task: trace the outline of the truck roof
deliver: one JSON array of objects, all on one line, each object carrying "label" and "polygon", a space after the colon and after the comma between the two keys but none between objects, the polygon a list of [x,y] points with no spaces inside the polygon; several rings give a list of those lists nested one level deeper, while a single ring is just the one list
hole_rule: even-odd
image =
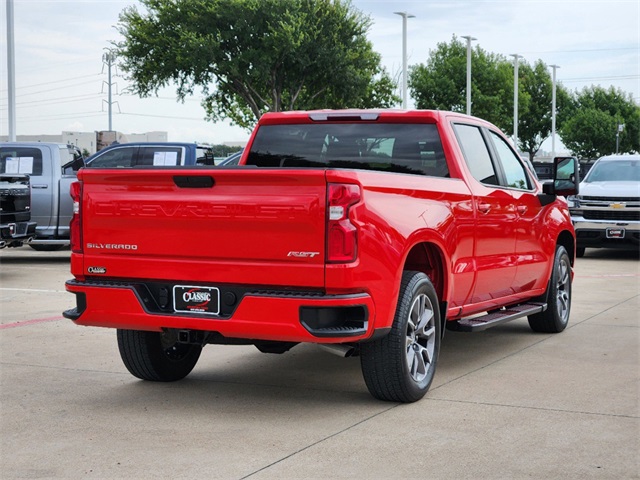
[{"label": "truck roof", "polygon": [[640,154],[614,154],[610,155],[604,156],[599,159],[600,162],[619,161],[629,161],[633,160],[638,161],[640,160]]},{"label": "truck roof", "polygon": [[259,124],[267,124],[290,123],[293,121],[297,123],[309,123],[321,121],[387,121],[394,122],[403,121],[420,123],[425,120],[438,121],[444,117],[453,115],[463,117],[472,118],[479,121],[483,120],[473,117],[469,117],[463,114],[454,112],[435,110],[413,110],[391,109],[352,109],[336,110],[326,109],[324,110],[298,111],[274,112],[265,113],[259,120]]}]

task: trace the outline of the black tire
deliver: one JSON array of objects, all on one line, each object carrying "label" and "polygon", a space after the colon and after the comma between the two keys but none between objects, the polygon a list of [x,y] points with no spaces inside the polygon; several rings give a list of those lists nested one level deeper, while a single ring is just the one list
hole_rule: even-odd
[{"label": "black tire", "polygon": [[584,257],[586,249],[585,247],[577,247],[576,250],[576,256],[577,258],[581,258]]},{"label": "black tire", "polygon": [[360,344],[361,366],[365,382],[371,394],[376,398],[382,400],[408,403],[417,401],[425,395],[431,384],[435,373],[441,338],[441,327],[439,305],[436,292],[429,278],[423,272],[407,271],[403,274],[396,312],[390,333],[384,337],[374,341]]},{"label": "black tire", "polygon": [[37,251],[44,252],[48,252],[59,251],[65,248],[66,245],[59,245],[53,244],[55,245],[39,244],[28,244],[30,245],[28,246]]},{"label": "black tire", "polygon": [[569,256],[566,250],[563,246],[557,245],[552,272],[547,294],[547,309],[543,312],[529,316],[528,321],[531,328],[534,332],[549,333],[558,333],[564,330],[568,323],[571,306],[571,264]]},{"label": "black tire", "polygon": [[132,375],[143,380],[163,382],[177,381],[187,376],[195,366],[201,353],[202,346],[197,345],[177,343],[176,333],[171,331],[163,332],[154,332],[117,329],[118,346],[123,363]]}]

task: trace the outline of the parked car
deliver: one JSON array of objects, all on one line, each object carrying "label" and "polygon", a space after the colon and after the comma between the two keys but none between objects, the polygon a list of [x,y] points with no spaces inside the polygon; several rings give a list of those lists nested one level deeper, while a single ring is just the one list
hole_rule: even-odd
[{"label": "parked car", "polygon": [[35,235],[36,222],[30,222],[31,214],[31,193],[29,176],[21,172],[21,170],[28,170],[27,165],[31,164],[26,158],[5,156],[0,159],[0,248],[11,247],[19,247],[31,241]]},{"label": "parked car", "polygon": [[119,167],[123,168],[139,166],[170,166],[193,165],[214,165],[214,160],[210,148],[190,143],[164,142],[136,142],[134,143],[113,144],[97,152],[86,159],[86,166],[94,168],[106,168]]},{"label": "parked car", "polygon": [[83,165],[83,157],[78,148],[72,145],[40,142],[2,142],[0,146],[0,159],[6,161],[7,158],[21,158],[28,159],[28,165],[21,171],[30,176],[31,190],[31,221],[36,222],[35,236],[29,244],[34,250],[47,251],[60,249],[69,244],[69,225],[72,215],[72,202],[69,193],[70,184],[76,180],[76,173]]},{"label": "parked car", "polygon": [[533,161],[533,167],[538,179],[542,181],[547,180],[553,180],[553,162],[547,162]]},{"label": "parked car", "polygon": [[264,353],[284,353],[300,342],[320,344],[345,356],[359,353],[365,383],[376,399],[411,403],[425,395],[434,377],[444,328],[474,332],[526,316],[533,331],[555,333],[565,330],[570,316],[575,240],[565,195],[577,193],[577,162],[573,157],[554,162],[555,181],[541,186],[498,128],[478,118],[442,111],[351,110],[273,113],[262,116],[240,161],[248,168],[82,169],[71,189],[76,213],[72,222],[72,279],[65,286],[76,297],[76,306],[63,314],[80,325],[116,328],[120,354],[126,368],[137,378],[153,381],[176,381],[191,373],[205,344],[252,344]]},{"label": "parked car", "polygon": [[219,163],[218,162],[217,166],[231,166],[238,165],[242,155],[244,149],[239,150],[239,151],[232,154],[225,158]]},{"label": "parked car", "polygon": [[149,142],[118,144],[111,145],[85,159],[77,147],[65,144],[38,142],[0,142],[0,160],[13,157],[30,159],[28,173],[31,183],[31,220],[36,223],[36,233],[29,245],[35,250],[44,251],[59,250],[69,245],[69,225],[72,215],[72,202],[69,192],[70,184],[75,181],[78,170],[83,167],[102,168],[145,166],[182,166],[213,165],[213,156],[209,147],[188,143],[165,142],[157,143]]},{"label": "parked car", "polygon": [[640,250],[640,155],[635,155],[611,155],[602,157],[595,162],[580,185],[580,194],[569,198],[571,217],[576,231],[577,243],[576,256],[583,257],[586,248],[610,248]]}]

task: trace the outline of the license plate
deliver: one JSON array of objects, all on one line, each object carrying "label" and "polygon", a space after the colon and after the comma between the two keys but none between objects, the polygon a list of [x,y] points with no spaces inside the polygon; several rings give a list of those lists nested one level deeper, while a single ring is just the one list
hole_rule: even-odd
[{"label": "license plate", "polygon": [[220,296],[219,289],[215,287],[189,286],[180,286],[173,287],[174,312],[209,314],[214,315],[219,315]]},{"label": "license plate", "polygon": [[614,239],[618,238],[620,239],[625,237],[625,229],[621,228],[608,228],[606,231],[606,237],[609,238]]}]

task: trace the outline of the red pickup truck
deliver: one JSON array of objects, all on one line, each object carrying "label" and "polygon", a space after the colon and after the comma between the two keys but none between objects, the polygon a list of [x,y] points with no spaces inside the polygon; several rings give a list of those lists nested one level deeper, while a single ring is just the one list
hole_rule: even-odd
[{"label": "red pickup truck", "polygon": [[348,110],[274,113],[261,117],[237,167],[82,169],[71,189],[75,212],[71,225],[71,279],[65,288],[76,296],[76,307],[63,313],[78,324],[116,328],[119,348],[124,364],[135,377],[155,381],[176,381],[191,373],[205,344],[253,344],[262,352],[283,353],[302,341],[321,344],[346,355],[359,354],[365,383],[375,398],[406,403],[422,398],[432,382],[445,329],[475,331],[526,316],[534,332],[561,332],[569,320],[576,240],[564,195],[576,194],[578,164],[574,158],[556,159],[554,182],[542,186],[496,127],[477,118],[443,111]]}]

